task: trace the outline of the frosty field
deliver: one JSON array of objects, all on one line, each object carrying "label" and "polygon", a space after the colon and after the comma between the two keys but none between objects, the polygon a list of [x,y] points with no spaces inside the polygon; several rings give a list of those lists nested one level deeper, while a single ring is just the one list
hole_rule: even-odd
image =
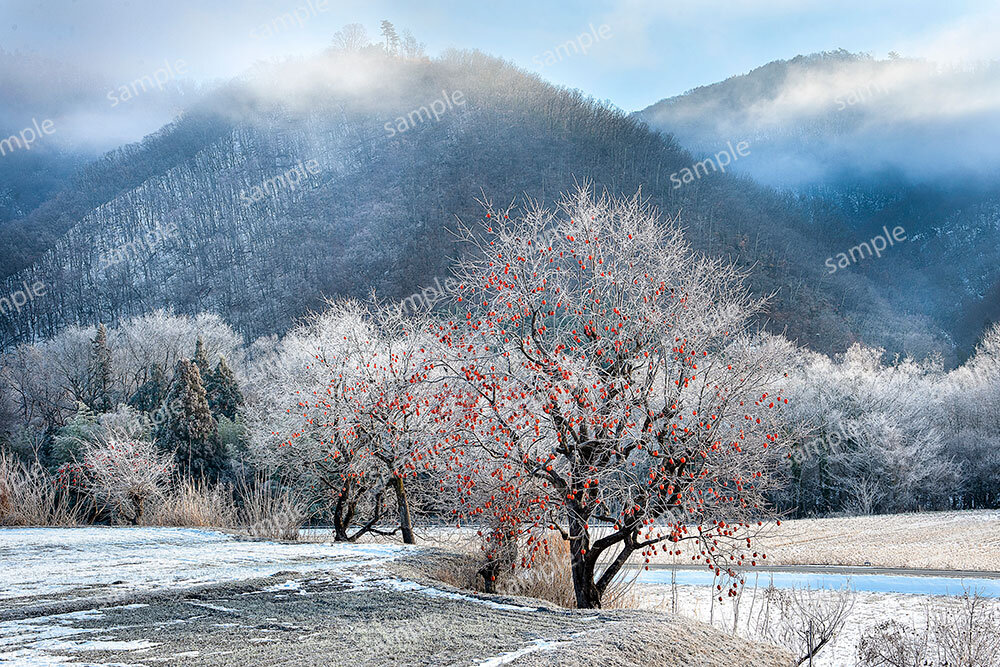
[{"label": "frosty field", "polygon": [[[346,664],[399,658],[400,664],[427,664],[435,656],[450,655],[448,664],[556,664],[580,649],[613,661],[616,641],[640,641],[646,632],[675,637],[673,647],[698,645],[692,638],[708,629],[688,619],[716,626],[761,665],[778,654],[740,641],[739,636],[763,640],[747,623],[748,613],[763,604],[763,590],[770,581],[767,571],[749,575],[733,637],[734,605],[711,603],[710,582],[700,570],[680,570],[674,607],[669,572],[660,562],[640,578],[633,592],[637,611],[575,612],[528,599],[488,598],[457,591],[421,578],[426,569],[411,566],[436,556],[435,544],[454,548],[459,532],[444,530],[417,548],[381,543],[343,545],[325,542],[323,531],[308,531],[307,542],[287,543],[241,540],[223,532],[174,528],[89,527],[0,529],[0,561],[14,566],[0,569],[0,663],[29,666],[57,664]],[[985,565],[996,561],[990,550],[962,551],[971,536],[992,530],[996,512],[902,516],[889,546],[922,529],[941,538],[936,558],[912,559],[876,541],[888,517],[785,522],[767,537],[785,567],[796,562],[856,564],[866,557],[873,563],[904,566]],[[844,631],[822,652],[816,665],[852,664],[858,639],[865,628],[889,618],[919,622],[946,598],[924,593],[859,592]],[[954,578],[880,575],[889,589],[941,592],[941,581],[960,594]],[[822,574],[782,571],[775,575],[775,586],[823,585]],[[804,523],[819,524],[817,541],[796,546]],[[585,643],[567,641],[579,634],[580,613],[590,620]],[[686,664],[706,664],[701,645]],[[835,588],[844,575],[834,574],[824,584]],[[864,588],[866,576],[854,576],[854,588]],[[854,537],[842,549],[846,534]],[[447,641],[439,632],[449,627]]]},{"label": "frosty field", "polygon": [[807,519],[784,521],[761,538],[759,547],[768,554],[768,561],[775,565],[818,564],[895,567],[961,570],[1000,571],[1000,512],[993,510],[944,512],[840,518]]},{"label": "frosty field", "polygon": [[65,601],[81,598],[163,590],[236,581],[270,576],[283,569],[305,572],[386,561],[399,551],[399,547],[388,545],[281,544],[261,541],[237,541],[224,533],[184,528],[98,527],[68,529],[34,528],[0,530],[0,560],[6,563],[18,563],[18,567],[5,567],[0,573],[0,598],[7,607],[50,601]]},{"label": "frosty field", "polygon": [[424,581],[412,564],[433,557],[430,550],[418,547],[241,541],[219,532],[189,528],[0,529],[0,660],[0,664],[33,667],[52,665],[347,665],[373,664],[540,665],[568,664],[595,665],[620,663],[624,651],[650,665],[669,660],[681,665],[727,664],[735,654],[738,665],[782,665],[787,659],[779,650],[715,634],[707,625],[644,611],[574,611],[527,599],[483,598]]},{"label": "frosty field", "polygon": [[[816,667],[839,667],[856,664],[856,647],[864,629],[890,618],[919,625],[924,622],[928,608],[942,603],[942,598],[936,596],[858,592],[853,609],[841,633],[817,655],[813,662]],[[713,625],[723,631],[732,632],[734,627],[734,608],[732,602],[711,604],[713,599],[707,586],[682,586],[677,587],[677,613]],[[759,581],[761,589],[753,590],[752,582],[739,603],[743,615],[738,620],[736,633],[742,636],[756,636],[755,631],[747,626],[746,617],[748,609],[764,604],[762,588],[767,585],[767,577],[761,576]],[[639,608],[671,611],[671,592],[669,586],[655,585],[643,588]]]},{"label": "frosty field", "polygon": [[[766,565],[830,565],[1000,572],[1000,512],[993,510],[944,512],[836,518],[782,520],[781,526],[769,525],[755,538],[754,549],[767,554]],[[656,557],[655,562],[671,562],[667,557]],[[681,557],[678,562],[690,562],[690,557]]]}]

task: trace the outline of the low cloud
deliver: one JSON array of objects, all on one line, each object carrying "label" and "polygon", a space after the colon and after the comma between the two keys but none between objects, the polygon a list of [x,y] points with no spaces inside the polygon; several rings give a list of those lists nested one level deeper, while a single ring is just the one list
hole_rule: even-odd
[{"label": "low cloud", "polygon": [[991,148],[1000,140],[1000,63],[940,64],[922,60],[898,58],[883,60],[851,56],[843,52],[774,63],[755,70],[749,78],[702,88],[657,109],[649,118],[656,126],[675,133],[682,143],[697,151],[709,150],[720,137],[742,136],[755,139],[760,151],[743,165],[757,178],[778,185],[808,182],[841,170],[894,170],[918,180],[973,174],[984,175],[1000,169],[1000,154]]}]

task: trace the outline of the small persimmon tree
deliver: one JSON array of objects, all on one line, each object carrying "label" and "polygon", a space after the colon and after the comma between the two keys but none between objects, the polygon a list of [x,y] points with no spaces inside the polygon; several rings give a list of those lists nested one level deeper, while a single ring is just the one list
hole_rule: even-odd
[{"label": "small persimmon tree", "polygon": [[[426,315],[406,317],[400,309],[375,302],[367,306],[356,302],[338,302],[316,319],[304,337],[312,357],[306,369],[290,376],[284,400],[293,400],[277,428],[265,440],[278,436],[277,457],[296,462],[309,472],[314,484],[324,486],[334,498],[333,517],[337,539],[354,539],[364,532],[384,533],[376,527],[386,515],[387,496],[394,496],[398,518],[397,529],[406,543],[414,543],[412,487],[426,487],[431,476],[428,472],[429,436],[438,439],[440,399],[431,374],[434,368],[433,351],[439,343],[427,326]],[[360,531],[350,534],[348,528],[360,506],[368,507],[367,519]]]},{"label": "small persimmon tree", "polygon": [[406,315],[401,308],[377,302],[374,298],[366,314],[367,331],[356,330],[345,352],[353,366],[350,372],[353,382],[348,391],[358,423],[348,435],[358,435],[362,430],[367,437],[366,454],[381,465],[395,496],[402,539],[407,544],[415,543],[412,514],[415,508],[407,491],[415,486],[426,488],[430,478],[421,472],[429,468],[427,460],[441,428],[440,411],[443,405],[439,379],[436,375],[438,342],[431,329],[427,313]]},{"label": "small persimmon tree", "polygon": [[353,340],[368,333],[360,304],[347,301],[333,304],[324,312],[311,317],[286,336],[275,351],[255,370],[246,411],[251,427],[253,449],[260,465],[278,472],[315,506],[329,513],[336,541],[353,541],[370,532],[377,532],[386,512],[386,485],[379,468],[368,454],[368,438],[357,414],[353,393],[358,380],[355,364],[348,353]]},{"label": "small persimmon tree", "polygon": [[739,271],[730,263],[692,251],[675,220],[665,221],[640,198],[598,197],[581,187],[551,212],[537,205],[498,210],[486,202],[482,224],[461,226],[460,236],[471,248],[455,271],[460,284],[452,321],[441,325],[440,337],[448,351],[443,360],[468,396],[454,409],[455,426],[446,441],[450,468],[493,466],[477,476],[504,480],[490,493],[466,492],[483,503],[462,507],[458,519],[475,523],[487,511],[523,544],[520,561],[530,568],[533,553],[548,548],[547,538],[556,530],[569,544],[576,603],[581,608],[599,607],[609,585],[635,557],[679,551],[682,540],[697,543],[692,558],[720,574],[734,593],[740,568],[766,556],[752,552],[751,535],[769,514],[765,501],[768,473],[785,441],[777,409],[787,401],[778,390],[790,345],[781,339],[755,333],[750,322],[764,304],[751,296]]}]

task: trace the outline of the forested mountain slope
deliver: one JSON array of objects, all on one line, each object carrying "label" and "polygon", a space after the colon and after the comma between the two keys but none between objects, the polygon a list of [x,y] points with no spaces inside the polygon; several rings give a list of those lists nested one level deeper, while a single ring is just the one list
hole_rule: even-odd
[{"label": "forested mountain slope", "polygon": [[[371,50],[359,54],[327,53],[314,59],[263,66],[218,91],[142,143],[119,149],[83,171],[71,186],[24,219],[25,228],[42,223],[67,230],[46,250],[6,278],[4,294],[41,280],[48,290],[17,313],[0,318],[2,346],[47,336],[72,323],[112,322],[162,306],[186,313],[216,310],[249,339],[286,330],[294,318],[335,295],[364,297],[373,286],[383,297],[404,297],[446,275],[456,248],[449,233],[456,220],[482,215],[476,196],[504,200],[525,195],[550,202],[579,180],[626,195],[641,189],[667,215],[678,215],[697,249],[734,257],[749,271],[755,292],[774,295],[767,326],[822,351],[842,349],[857,339],[921,353],[943,335],[931,323],[901,326],[904,316],[860,273],[833,282],[824,276],[825,249],[815,237],[843,233],[838,212],[814,210],[741,177],[715,173],[674,190],[668,177],[694,160],[668,136],[649,130],[642,122],[477,52],[451,52],[433,61],[396,59]],[[306,163],[297,184],[273,180]],[[144,234],[158,227],[173,232],[143,244]],[[428,112],[437,100],[445,109],[434,118]]]},{"label": "forested mountain slope", "polygon": [[[870,239],[885,228],[905,228],[907,241],[874,261],[860,262],[850,268],[850,274],[880,285],[879,296],[892,304],[892,310],[919,314],[926,320],[924,328],[898,333],[903,342],[895,351],[914,352],[929,345],[927,331],[947,330],[946,357],[964,358],[1000,312],[1000,165],[992,148],[1000,138],[1000,64],[988,63],[955,68],[894,56],[887,60],[837,51],[773,62],[744,74],[661,101],[636,114],[652,127],[673,134],[681,144],[697,152],[713,153],[728,142],[748,141],[752,153],[733,165],[734,170],[793,193],[818,224],[817,244],[828,258]],[[870,297],[866,290],[858,293],[844,281],[847,271],[828,277],[847,291],[849,302]],[[878,343],[877,323],[857,323],[856,330],[864,339]]]}]

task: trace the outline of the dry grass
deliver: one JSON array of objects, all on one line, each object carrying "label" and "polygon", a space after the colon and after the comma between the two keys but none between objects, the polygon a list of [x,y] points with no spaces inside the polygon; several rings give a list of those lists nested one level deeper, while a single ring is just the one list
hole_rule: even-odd
[{"label": "dry grass", "polygon": [[[577,608],[571,570],[569,544],[553,532],[548,537],[549,551],[538,551],[530,568],[518,567],[497,577],[497,594],[541,599],[566,608]],[[480,557],[471,555],[472,549],[459,552],[431,573],[432,577],[442,582],[461,589],[484,592],[484,583],[478,572],[482,564]],[[603,599],[603,606],[607,609],[629,609],[638,607],[638,598],[633,594],[630,582],[614,582],[606,592]]]},{"label": "dry grass", "polygon": [[[978,510],[790,520],[782,521],[780,526],[771,525],[753,541],[753,549],[767,554],[766,565],[831,565],[864,566],[958,570],[1000,571],[1000,510]],[[686,552],[679,562],[690,562],[690,545],[682,545]],[[671,563],[669,556],[658,556],[655,561]]]},{"label": "dry grass", "polygon": [[185,478],[168,493],[163,499],[144,514],[142,524],[156,526],[229,528],[236,524],[236,510],[234,506],[232,490],[228,485],[211,485],[207,482]]},{"label": "dry grass", "polygon": [[[252,536],[268,539],[295,540],[299,538],[299,529],[309,517],[307,505],[301,502],[288,490],[278,489],[265,478],[259,477],[249,484],[239,486],[239,506],[235,501],[233,486],[225,484],[211,484],[207,481],[183,478],[147,507],[140,520],[141,525],[156,526],[238,529]],[[73,526],[88,523],[85,503],[71,501],[71,495],[59,486],[39,463],[28,465],[0,449],[0,526]]]},{"label": "dry grass", "polygon": [[570,552],[568,542],[553,534],[548,541],[549,545],[548,554],[541,550],[535,554],[534,562],[529,569],[519,567],[499,580],[497,588],[499,593],[543,599],[563,607],[576,608],[576,601],[570,562]]},{"label": "dry grass", "polygon": [[242,509],[240,516],[240,528],[253,537],[291,541],[299,539],[299,530],[309,517],[309,509],[307,504],[299,500],[292,491],[275,487],[268,478],[258,476],[248,485],[242,486],[240,490]]},{"label": "dry grass", "polygon": [[426,574],[437,581],[460,589],[480,592],[484,590],[482,580],[478,573],[481,563],[465,554],[450,553],[448,557],[438,558]]},{"label": "dry grass", "polygon": [[[783,649],[719,632],[707,625],[678,616],[664,616],[660,614],[639,615],[634,612],[604,612],[607,619],[582,632],[572,641],[550,644],[543,650],[534,650],[514,658],[508,663],[513,667],[551,667],[569,665],[576,667],[603,667],[609,665],[636,667],[651,665],[668,665],[679,667],[725,666],[730,667],[786,667],[793,664],[789,653]],[[612,615],[622,615],[617,621]]]},{"label": "dry grass", "polygon": [[72,502],[69,496],[58,487],[39,463],[27,465],[0,449],[0,526],[78,526],[83,520],[84,508],[78,503]]},{"label": "dry grass", "polygon": [[[158,505],[148,511],[142,522],[147,525],[185,527],[233,528],[255,537],[284,540],[297,540],[300,526],[308,519],[304,505],[298,503],[291,492],[273,489],[267,479],[260,477],[248,484],[239,486],[235,494],[232,487],[225,484],[213,485],[203,481],[184,479],[168,493]],[[239,495],[239,506],[234,499],[235,495]]]}]

